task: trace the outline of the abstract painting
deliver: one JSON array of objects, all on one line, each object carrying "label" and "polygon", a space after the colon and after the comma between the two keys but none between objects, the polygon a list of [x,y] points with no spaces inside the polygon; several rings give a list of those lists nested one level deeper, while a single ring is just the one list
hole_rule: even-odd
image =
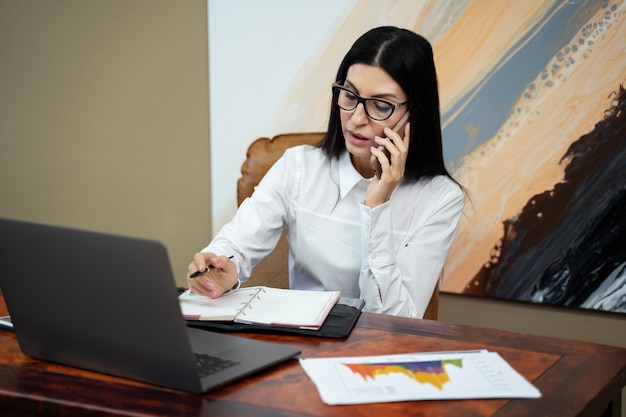
[{"label": "abstract painting", "polygon": [[626,111],[626,95],[622,86],[626,80],[626,30],[624,1],[568,1],[552,3],[516,32],[516,39],[500,49],[500,55],[472,86],[461,92],[453,105],[448,105],[443,116],[446,157],[456,177],[470,190],[474,213],[464,218],[446,272],[451,272],[441,288],[446,291],[547,304],[626,313]]},{"label": "abstract painting", "polygon": [[[405,27],[425,36],[432,43],[438,72],[445,161],[454,177],[469,191],[466,206],[440,285],[444,292],[621,313],[626,313],[626,124],[625,120],[626,50],[626,0],[383,0],[377,1],[345,0],[319,1],[270,0],[259,2],[209,0],[210,59],[211,91],[212,166],[214,201],[214,227],[218,227],[235,212],[234,186],[246,148],[254,138],[292,132],[323,131],[326,127],[331,85],[340,60],[355,39],[370,28],[383,25]],[[246,123],[229,122],[239,109],[241,94],[229,94],[231,85],[251,86],[246,98]],[[241,9],[256,19],[243,20]],[[254,56],[254,66],[244,60]],[[252,119],[260,111],[262,120]]]}]

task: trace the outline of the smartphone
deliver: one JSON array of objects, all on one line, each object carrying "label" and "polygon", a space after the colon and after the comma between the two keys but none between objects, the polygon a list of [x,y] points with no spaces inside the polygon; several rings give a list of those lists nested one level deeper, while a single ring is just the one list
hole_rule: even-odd
[{"label": "smartphone", "polygon": [[10,316],[2,316],[4,317],[0,317],[0,328],[3,328],[12,330],[13,328],[13,324]]},{"label": "smartphone", "polygon": [[[402,132],[409,118],[409,112],[407,111],[394,127],[392,130],[402,135]],[[382,168],[380,163],[377,158],[373,157],[372,160],[372,167],[377,177],[380,178],[382,174]],[[383,151],[391,164],[390,154],[388,150],[384,147]]]}]

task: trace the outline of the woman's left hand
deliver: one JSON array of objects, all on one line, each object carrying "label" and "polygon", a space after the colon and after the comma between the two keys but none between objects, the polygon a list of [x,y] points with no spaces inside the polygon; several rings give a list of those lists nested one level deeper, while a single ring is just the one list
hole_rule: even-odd
[{"label": "woman's left hand", "polygon": [[[374,141],[380,146],[371,148],[371,160],[372,166],[380,164],[381,174],[374,176],[366,192],[365,203],[368,207],[373,208],[386,202],[390,199],[391,195],[404,176],[406,160],[407,159],[410,135],[410,125],[406,124],[404,131],[404,138],[400,134],[387,127],[384,130],[386,137],[382,138],[377,136]],[[388,158],[385,151],[389,154]]]}]

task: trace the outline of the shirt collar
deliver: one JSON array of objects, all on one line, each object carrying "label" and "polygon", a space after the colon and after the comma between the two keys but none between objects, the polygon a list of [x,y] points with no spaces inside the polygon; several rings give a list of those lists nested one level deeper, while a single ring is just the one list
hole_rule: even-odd
[{"label": "shirt collar", "polygon": [[338,173],[338,180],[341,198],[343,199],[356,185],[362,182],[365,184],[369,184],[370,180],[363,177],[361,175],[354,167],[351,161],[349,152],[344,151],[338,160],[335,160],[337,164],[336,172]]}]

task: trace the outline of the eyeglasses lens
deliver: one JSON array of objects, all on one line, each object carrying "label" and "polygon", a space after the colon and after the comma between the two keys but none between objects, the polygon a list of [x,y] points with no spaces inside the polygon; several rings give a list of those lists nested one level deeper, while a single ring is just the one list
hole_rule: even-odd
[{"label": "eyeglasses lens", "polygon": [[393,105],[383,100],[372,98],[365,99],[360,97],[346,89],[335,87],[338,91],[337,105],[342,109],[348,111],[354,110],[360,102],[364,103],[366,115],[375,120],[384,120],[390,117],[395,109]]}]

